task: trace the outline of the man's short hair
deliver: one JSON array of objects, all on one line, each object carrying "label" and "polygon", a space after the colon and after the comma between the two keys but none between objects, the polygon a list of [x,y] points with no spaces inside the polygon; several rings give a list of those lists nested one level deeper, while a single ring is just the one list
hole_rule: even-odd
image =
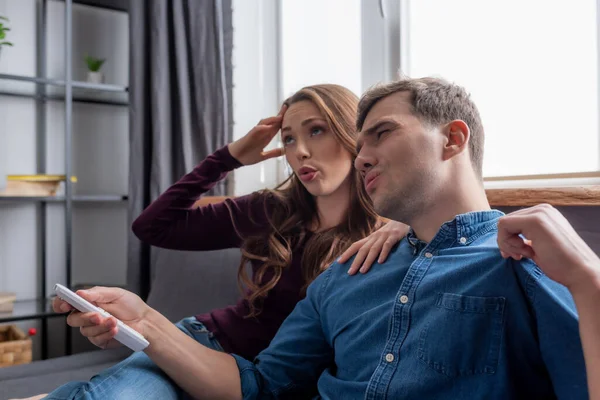
[{"label": "man's short hair", "polygon": [[409,92],[413,114],[420,119],[422,123],[432,126],[439,126],[455,120],[463,120],[469,127],[471,136],[469,147],[472,165],[478,176],[482,178],[482,170],[484,146],[484,131],[478,109],[464,88],[440,78],[428,77],[414,79],[403,77],[398,80],[390,83],[375,86],[367,91],[360,100],[358,107],[357,130],[361,131],[367,115],[374,105],[381,99],[398,92]]}]

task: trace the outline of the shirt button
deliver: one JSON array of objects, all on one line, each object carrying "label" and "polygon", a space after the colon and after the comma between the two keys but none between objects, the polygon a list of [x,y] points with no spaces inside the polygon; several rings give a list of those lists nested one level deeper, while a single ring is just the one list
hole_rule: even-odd
[{"label": "shirt button", "polygon": [[407,303],[409,299],[408,300],[408,296],[404,295],[403,294],[400,298],[400,302],[403,304],[406,304]]},{"label": "shirt button", "polygon": [[461,237],[459,240],[461,244],[465,244],[467,241],[468,240],[464,237]]},{"label": "shirt button", "polygon": [[390,353],[388,353],[385,357],[386,361],[391,363],[392,362],[394,361],[394,355]]},{"label": "shirt button", "polygon": [[431,258],[433,257],[432,253],[428,252],[426,254],[425,252],[425,257],[427,258]]}]

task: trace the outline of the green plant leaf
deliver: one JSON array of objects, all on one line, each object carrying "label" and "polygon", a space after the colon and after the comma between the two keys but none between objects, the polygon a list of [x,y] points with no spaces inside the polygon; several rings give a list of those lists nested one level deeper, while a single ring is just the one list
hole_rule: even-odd
[{"label": "green plant leaf", "polygon": [[6,41],[4,42],[0,42],[0,45],[12,46],[11,47],[14,45],[10,42],[6,42]]},{"label": "green plant leaf", "polygon": [[85,61],[87,64],[89,70],[93,72],[98,72],[101,67],[105,61],[105,59],[100,59],[90,56],[85,56]]},{"label": "green plant leaf", "polygon": [[0,40],[4,39],[6,36],[4,32],[0,30]]},{"label": "green plant leaf", "polygon": [[5,20],[3,21],[9,22],[9,19],[7,17],[1,16],[0,15],[0,20]]}]

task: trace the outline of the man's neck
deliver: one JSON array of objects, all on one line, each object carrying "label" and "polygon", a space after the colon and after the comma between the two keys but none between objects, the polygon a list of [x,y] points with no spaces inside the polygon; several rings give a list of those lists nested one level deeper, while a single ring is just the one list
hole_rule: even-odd
[{"label": "man's neck", "polygon": [[483,211],[491,209],[484,190],[481,184],[477,182],[470,184],[464,181],[453,186],[449,186],[449,191],[444,193],[437,197],[430,208],[428,207],[420,214],[411,219],[410,225],[419,239],[428,243],[434,238],[443,224],[454,219],[458,215],[470,212]]}]

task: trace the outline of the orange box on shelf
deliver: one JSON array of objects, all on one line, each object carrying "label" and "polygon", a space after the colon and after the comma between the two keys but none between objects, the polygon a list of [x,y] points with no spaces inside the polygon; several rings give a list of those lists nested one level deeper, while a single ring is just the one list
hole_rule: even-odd
[{"label": "orange box on shelf", "polygon": [[[19,196],[34,197],[39,196],[43,197],[56,195],[61,183],[66,179],[65,175],[57,175],[37,174],[35,175],[7,175],[7,181],[6,188],[0,192],[0,196]],[[77,177],[71,177],[71,182],[77,182]]]}]

